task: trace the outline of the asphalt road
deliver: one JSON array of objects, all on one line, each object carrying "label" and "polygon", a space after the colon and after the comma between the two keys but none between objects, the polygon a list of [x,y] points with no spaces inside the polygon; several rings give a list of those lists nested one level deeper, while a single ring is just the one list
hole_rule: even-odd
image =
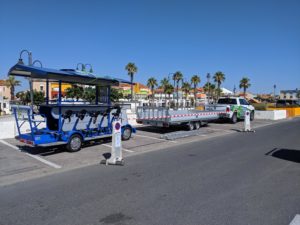
[{"label": "asphalt road", "polygon": [[296,119],[283,123],[273,125],[258,129],[256,133],[235,133],[220,137],[182,145],[161,151],[157,151],[133,156],[125,159],[126,165],[122,167],[107,166],[101,165],[91,166],[13,185],[1,187],[0,192],[0,225],[6,225],[31,224],[29,225],[52,224],[73,225],[116,224],[121,225],[125,224],[200,225],[281,225],[288,224],[300,210],[300,120]]}]

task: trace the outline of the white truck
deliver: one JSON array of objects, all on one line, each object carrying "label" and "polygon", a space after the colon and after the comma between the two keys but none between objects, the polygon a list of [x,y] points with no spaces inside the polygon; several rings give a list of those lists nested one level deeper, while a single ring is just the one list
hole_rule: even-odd
[{"label": "white truck", "polygon": [[238,120],[242,120],[244,119],[245,111],[250,111],[250,121],[254,120],[255,111],[254,107],[247,102],[244,98],[238,97],[223,97],[218,100],[217,104],[213,105],[210,105],[206,106],[207,111],[208,110],[213,110],[216,106],[219,110],[223,108],[224,113],[220,113],[219,116],[220,119],[227,119],[231,120],[232,123],[236,123]]}]

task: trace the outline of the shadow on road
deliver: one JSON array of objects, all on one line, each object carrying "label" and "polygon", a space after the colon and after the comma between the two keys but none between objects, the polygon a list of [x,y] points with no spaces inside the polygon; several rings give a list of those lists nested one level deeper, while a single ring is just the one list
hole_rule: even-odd
[{"label": "shadow on road", "polygon": [[280,159],[287,160],[293,162],[300,163],[300,150],[290,149],[282,149],[274,148],[273,150],[265,154],[265,155],[275,157]]}]

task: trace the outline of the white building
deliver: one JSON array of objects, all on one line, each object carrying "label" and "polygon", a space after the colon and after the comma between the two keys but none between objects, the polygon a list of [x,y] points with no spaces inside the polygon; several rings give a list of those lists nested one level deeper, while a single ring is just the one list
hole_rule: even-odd
[{"label": "white building", "polygon": [[296,89],[294,90],[281,90],[280,93],[280,99],[293,100],[298,100],[300,95],[300,90]]},{"label": "white building", "polygon": [[11,114],[10,107],[10,103],[8,99],[4,99],[3,96],[0,96],[0,115],[2,115]]}]

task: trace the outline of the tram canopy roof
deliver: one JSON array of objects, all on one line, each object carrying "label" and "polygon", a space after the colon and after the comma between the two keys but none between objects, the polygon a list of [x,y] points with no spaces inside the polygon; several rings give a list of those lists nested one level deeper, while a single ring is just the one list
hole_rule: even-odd
[{"label": "tram canopy roof", "polygon": [[48,79],[50,81],[60,81],[68,83],[77,83],[89,85],[106,86],[119,85],[119,83],[127,83],[131,84],[131,82],[121,79],[113,78],[109,76],[96,76],[95,74],[91,73],[84,72],[72,69],[64,69],[58,70],[54,69],[31,66],[20,64],[16,64],[9,70],[8,75],[16,76],[20,76],[34,79],[35,80],[44,80]]}]

